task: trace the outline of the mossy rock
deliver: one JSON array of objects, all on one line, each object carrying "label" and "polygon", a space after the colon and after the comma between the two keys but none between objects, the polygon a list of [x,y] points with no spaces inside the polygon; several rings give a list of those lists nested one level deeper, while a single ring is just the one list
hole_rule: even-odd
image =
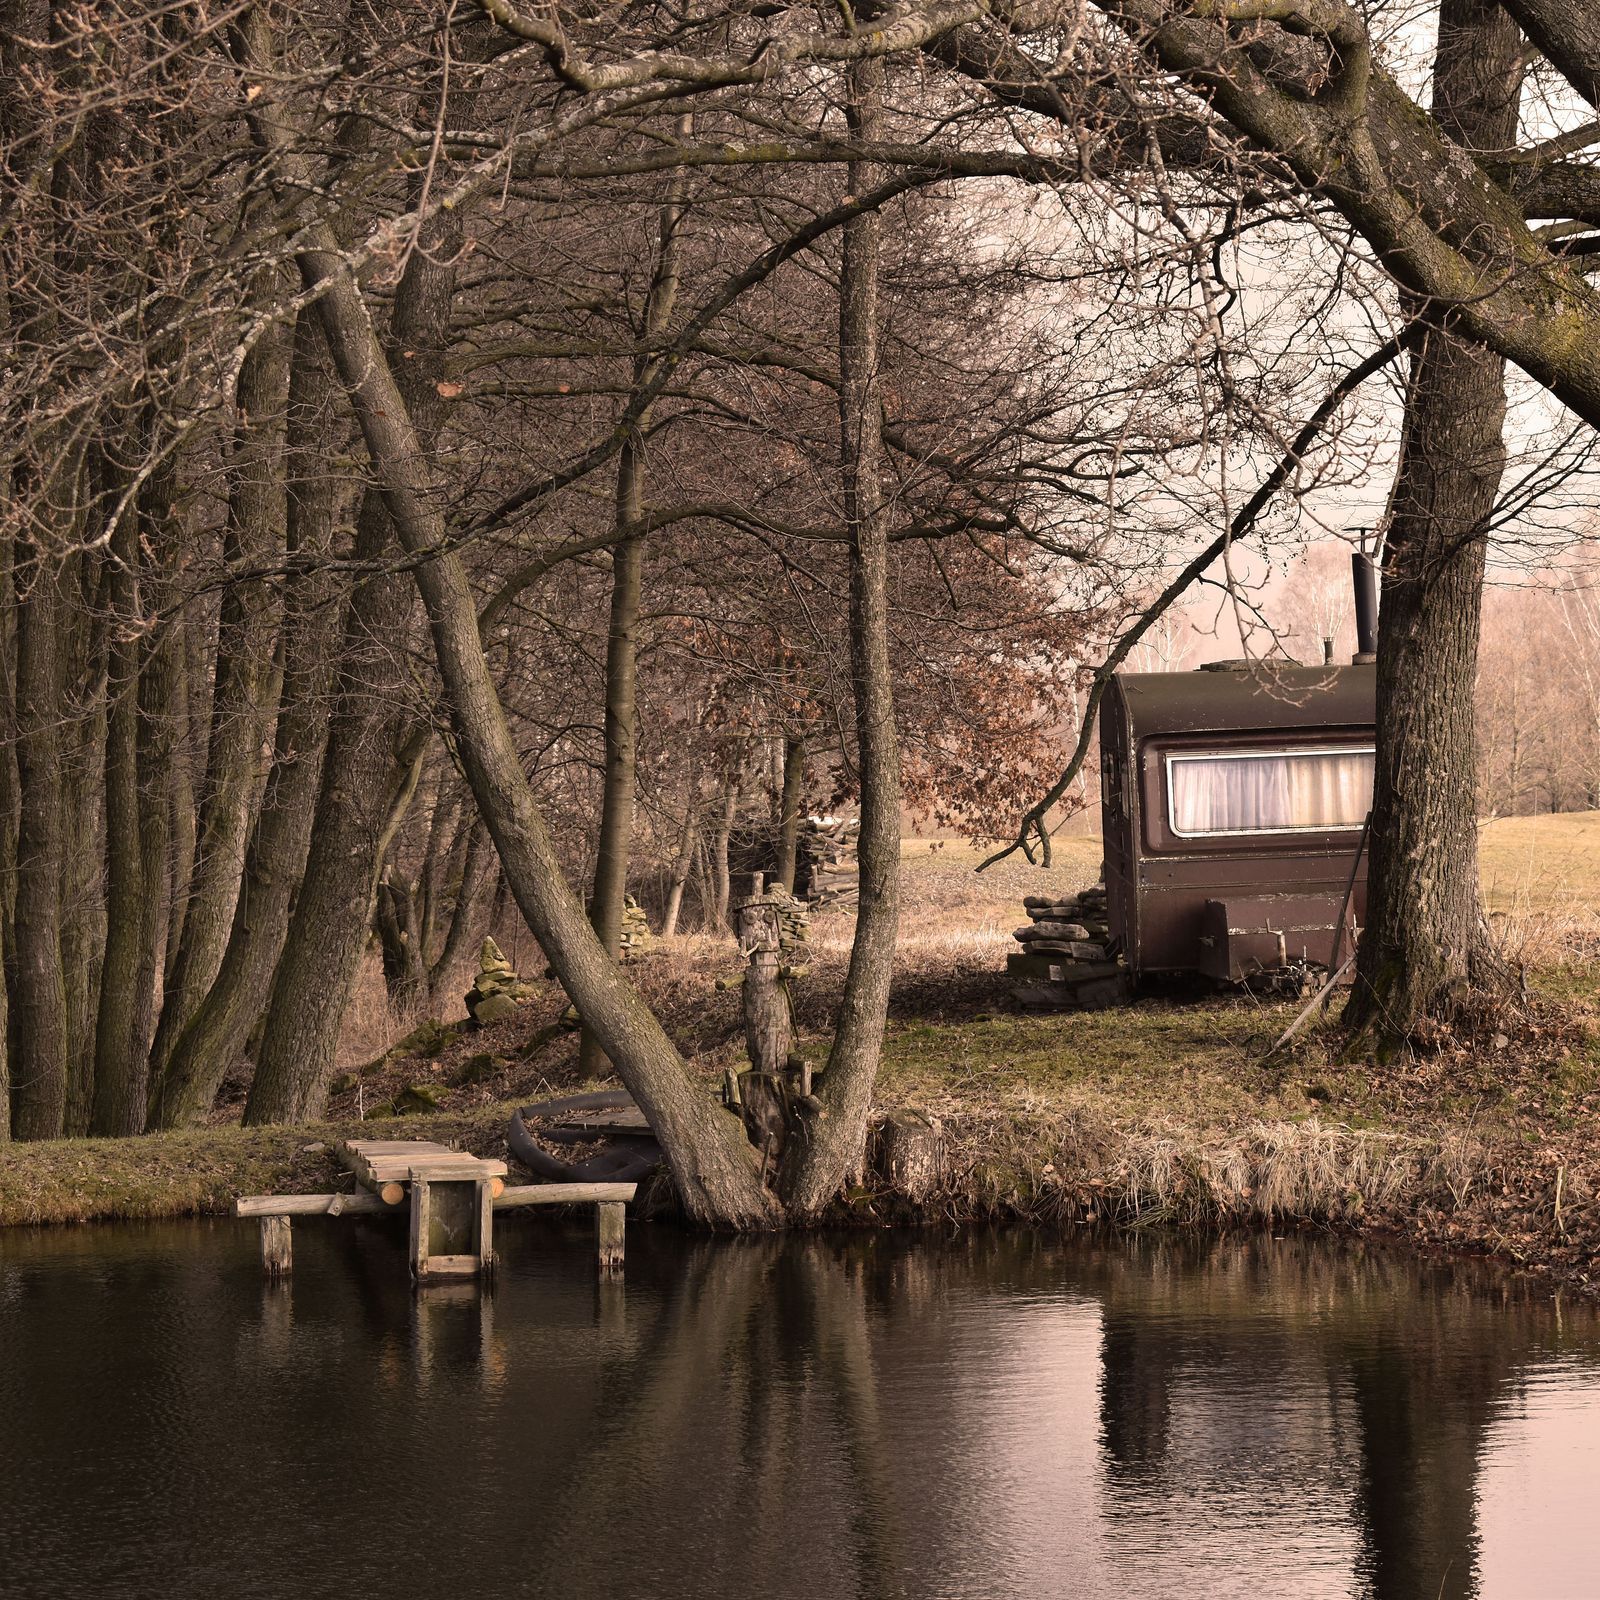
[{"label": "mossy rock", "polygon": [[429,1083],[418,1083],[405,1086],[395,1098],[394,1109],[397,1114],[402,1115],[421,1113],[437,1110],[443,1101],[444,1091],[440,1085]]},{"label": "mossy rock", "polygon": [[435,1019],[426,1019],[390,1048],[387,1054],[389,1058],[404,1056],[417,1057],[436,1055],[457,1037],[456,1029]]},{"label": "mossy rock", "polygon": [[329,1085],[329,1094],[333,1096],[341,1095],[349,1092],[357,1086],[358,1080],[358,1074],[351,1072],[344,1072],[335,1077]]},{"label": "mossy rock", "polygon": [[459,1087],[475,1085],[497,1073],[505,1064],[502,1058],[488,1052],[479,1052],[468,1057],[454,1076],[453,1083]]},{"label": "mossy rock", "polygon": [[473,1018],[481,1025],[487,1025],[506,1020],[516,1015],[519,1009],[516,1001],[506,994],[494,994],[478,1000],[472,1007]]}]

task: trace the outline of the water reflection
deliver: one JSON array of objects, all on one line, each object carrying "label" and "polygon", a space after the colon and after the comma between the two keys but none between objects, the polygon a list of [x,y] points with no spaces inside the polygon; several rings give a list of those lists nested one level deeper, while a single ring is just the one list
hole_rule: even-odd
[{"label": "water reflection", "polygon": [[1098,1243],[983,1233],[935,1243],[888,1236],[718,1243],[635,1229],[626,1281],[594,1281],[589,1232],[507,1227],[496,1292],[450,1287],[412,1296],[394,1230],[352,1220],[297,1231],[294,1281],[265,1286],[246,1230],[222,1223],[0,1235],[0,1595],[296,1596],[317,1593],[797,1597],[1365,1595],[1374,1598],[1593,1593],[1586,1519],[1600,1460],[1600,1330],[1593,1315],[1493,1273],[1314,1240]]}]

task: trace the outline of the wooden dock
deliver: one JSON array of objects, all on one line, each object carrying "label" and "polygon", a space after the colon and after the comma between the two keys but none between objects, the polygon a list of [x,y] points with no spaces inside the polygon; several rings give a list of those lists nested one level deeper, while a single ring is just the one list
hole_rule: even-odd
[{"label": "wooden dock", "polygon": [[362,1187],[352,1194],[239,1197],[235,1204],[236,1216],[260,1218],[262,1267],[272,1279],[282,1278],[292,1271],[292,1219],[297,1216],[399,1215],[402,1202],[409,1199],[409,1259],[414,1283],[489,1276],[494,1271],[493,1212],[537,1206],[585,1204],[595,1206],[598,1267],[604,1274],[619,1271],[624,1261],[625,1206],[634,1196],[636,1185],[615,1183],[541,1184],[506,1188],[506,1163],[480,1158],[426,1140],[350,1140],[337,1146],[338,1155]]}]

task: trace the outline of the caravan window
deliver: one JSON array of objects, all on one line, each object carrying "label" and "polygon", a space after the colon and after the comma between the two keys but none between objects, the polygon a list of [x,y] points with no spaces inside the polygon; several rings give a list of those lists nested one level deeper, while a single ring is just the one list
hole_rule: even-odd
[{"label": "caravan window", "polygon": [[1167,756],[1170,827],[1180,837],[1361,828],[1371,802],[1374,768],[1372,746],[1270,750],[1246,750]]}]

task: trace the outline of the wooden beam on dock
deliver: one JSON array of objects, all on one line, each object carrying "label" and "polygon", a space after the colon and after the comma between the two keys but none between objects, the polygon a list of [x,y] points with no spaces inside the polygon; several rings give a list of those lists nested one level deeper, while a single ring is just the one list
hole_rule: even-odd
[{"label": "wooden beam on dock", "polygon": [[239,1217],[284,1217],[316,1215],[391,1214],[393,1208],[378,1195],[361,1192],[350,1194],[325,1194],[240,1197],[235,1202],[235,1215]]},{"label": "wooden beam on dock", "polygon": [[635,1197],[637,1185],[633,1183],[598,1183],[554,1183],[507,1187],[494,1200],[494,1210],[501,1210],[545,1205],[578,1204],[630,1203]]}]

